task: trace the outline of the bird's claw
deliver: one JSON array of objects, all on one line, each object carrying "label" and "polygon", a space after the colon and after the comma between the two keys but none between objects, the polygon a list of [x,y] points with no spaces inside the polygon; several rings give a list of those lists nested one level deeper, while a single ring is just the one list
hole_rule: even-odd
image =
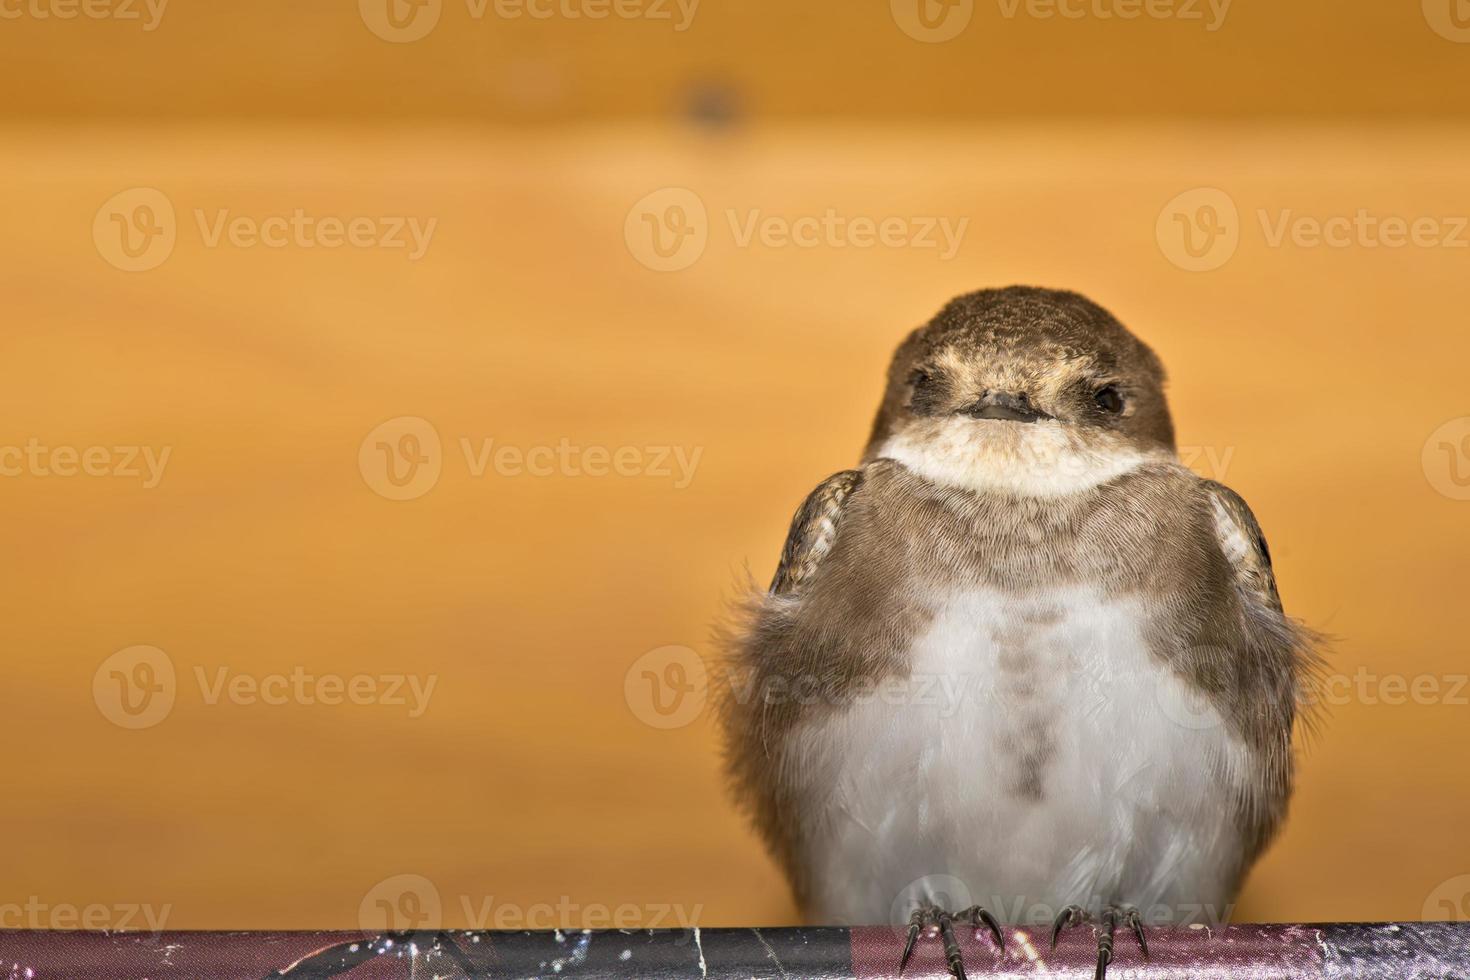
[{"label": "bird's claw", "polygon": [[[1136,908],[1129,907],[1107,906],[1101,913],[1099,926],[1096,930],[1098,952],[1094,980],[1105,980],[1108,968],[1114,957],[1114,933],[1120,918],[1129,928],[1137,941],[1145,959],[1149,956],[1141,915]],[[1050,944],[1055,948],[1060,932],[1087,921],[1089,917],[1083,907],[1072,905],[1063,909],[1054,920]]]},{"label": "bird's claw", "polygon": [[932,905],[925,905],[915,910],[910,917],[907,936],[901,958],[899,970],[900,976],[908,964],[920,933],[926,926],[937,925],[943,942],[946,959],[952,976],[957,980],[967,980],[962,952],[953,927],[956,920],[967,921],[975,928],[985,927],[998,946],[1004,948],[1004,939],[999,923],[989,911],[978,905],[957,913],[951,913]]},{"label": "bird's claw", "polygon": [[1051,947],[1055,949],[1061,931],[1086,921],[1087,914],[1079,905],[1069,905],[1061,910],[1054,920],[1051,932]]},{"label": "bird's claw", "polygon": [[1133,933],[1145,959],[1150,958],[1141,915],[1136,908],[1128,908],[1125,913],[1126,921]]},{"label": "bird's claw", "polygon": [[977,927],[983,923],[988,929],[997,946],[1003,948],[1005,943],[999,923],[989,911],[978,905],[959,913],[960,918],[969,918],[972,924]]}]

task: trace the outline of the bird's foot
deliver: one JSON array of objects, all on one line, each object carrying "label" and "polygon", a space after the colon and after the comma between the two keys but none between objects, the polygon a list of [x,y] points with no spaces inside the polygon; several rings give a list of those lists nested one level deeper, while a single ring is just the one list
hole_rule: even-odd
[{"label": "bird's foot", "polygon": [[[1144,958],[1148,958],[1148,949],[1141,916],[1136,908],[1109,905],[1103,909],[1096,932],[1098,951],[1095,980],[1105,980],[1108,966],[1113,961],[1115,929],[1120,921],[1129,927],[1136,939]],[[1081,906],[1072,905],[1063,909],[1053,922],[1051,944],[1054,949],[1061,930],[1089,921],[1090,916]]]},{"label": "bird's foot", "polygon": [[899,967],[901,976],[912,954],[920,932],[928,927],[937,926],[944,945],[945,957],[954,980],[967,980],[961,949],[954,930],[955,921],[967,922],[978,930],[982,925],[987,929],[998,947],[1004,948],[1004,939],[998,922],[989,911],[978,905],[956,913],[951,913],[931,904],[925,904],[914,911],[909,920],[908,932]]}]

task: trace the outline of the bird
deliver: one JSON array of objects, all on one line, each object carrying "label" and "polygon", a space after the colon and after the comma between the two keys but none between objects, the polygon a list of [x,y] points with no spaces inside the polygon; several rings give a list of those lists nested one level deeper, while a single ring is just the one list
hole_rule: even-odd
[{"label": "bird", "polygon": [[1294,728],[1304,718],[1319,637],[1283,612],[1266,538],[1247,503],[1229,487],[1196,474],[1179,460],[1160,357],[1107,310],[1074,291],[1012,285],[960,295],[898,345],[860,463],[821,482],[796,511],[769,590],[747,589],[721,630],[725,679],[716,696],[732,790],[785,874],[805,919],[821,924],[907,926],[900,973],[920,936],[941,941],[950,973],[966,978],[957,925],[1005,950],[1004,928],[1051,926],[1051,945],[1065,929],[1090,925],[1097,941],[1096,977],[1105,978],[1120,928],[1147,958],[1145,924],[1186,924],[1189,916],[1226,917],[1244,877],[1282,823],[1294,782]]}]

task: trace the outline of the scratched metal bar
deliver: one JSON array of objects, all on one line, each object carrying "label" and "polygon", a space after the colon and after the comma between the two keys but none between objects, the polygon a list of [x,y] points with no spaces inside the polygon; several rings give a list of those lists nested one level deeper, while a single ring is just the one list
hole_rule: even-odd
[{"label": "scratched metal bar", "polygon": [[[554,931],[544,932],[451,931],[377,934],[346,932],[207,932],[113,933],[0,931],[0,980],[483,980],[509,978],[644,980],[766,980],[770,978],[896,978],[903,935],[890,927],[857,928]],[[1327,978],[1418,980],[1470,977],[1470,922],[1294,925],[1250,925],[1148,930],[1149,960],[1120,934],[1117,957],[1108,975],[1119,980],[1231,980]],[[1053,952],[1038,931],[1007,928],[1005,948],[996,948],[986,933],[965,929],[960,936],[970,977],[1092,977],[1096,945],[1086,928],[1065,933]],[[921,941],[904,976],[910,980],[941,980],[949,976],[938,940]]]}]

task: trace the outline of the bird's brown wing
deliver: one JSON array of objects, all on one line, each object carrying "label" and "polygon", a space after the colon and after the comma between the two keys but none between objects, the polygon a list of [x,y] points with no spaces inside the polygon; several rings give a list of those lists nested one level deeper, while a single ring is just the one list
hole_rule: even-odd
[{"label": "bird's brown wing", "polygon": [[1280,615],[1282,609],[1268,545],[1258,521],[1242,497],[1224,485],[1213,481],[1204,481],[1213,508],[1217,541],[1234,570],[1237,587],[1248,597]]},{"label": "bird's brown wing", "polygon": [[846,503],[863,482],[863,471],[849,470],[837,473],[823,481],[805,500],[794,517],[770,590],[771,595],[785,595],[797,592],[814,576],[824,555],[830,550],[836,539]]},{"label": "bird's brown wing", "polygon": [[1257,776],[1253,789],[1239,801],[1247,844],[1243,857],[1242,872],[1259,855],[1282,823],[1294,778],[1293,729],[1299,720],[1311,729],[1321,662],[1317,649],[1321,641],[1319,636],[1283,615],[1268,544],[1250,508],[1238,494],[1220,484],[1204,480],[1204,488],[1213,512],[1216,541],[1230,565],[1243,613],[1242,645],[1234,661],[1239,702],[1234,716],[1255,753]]}]

